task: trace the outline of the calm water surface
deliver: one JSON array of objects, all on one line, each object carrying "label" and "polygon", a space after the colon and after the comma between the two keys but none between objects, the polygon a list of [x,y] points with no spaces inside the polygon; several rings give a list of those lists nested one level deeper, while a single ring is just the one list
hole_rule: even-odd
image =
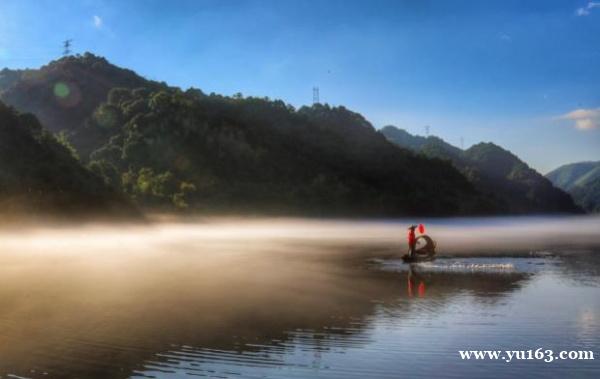
[{"label": "calm water surface", "polygon": [[[457,377],[480,378],[515,377],[600,378],[600,220],[596,218],[549,219],[545,218],[506,219],[428,220],[429,233],[439,242],[440,258],[431,263],[410,266],[400,263],[407,221],[220,220],[128,226],[92,225],[75,227],[8,229],[0,232],[0,376],[34,378],[178,378],[192,376],[219,378],[344,378]],[[595,361],[462,361],[457,350],[533,350],[540,349],[594,351]]]}]

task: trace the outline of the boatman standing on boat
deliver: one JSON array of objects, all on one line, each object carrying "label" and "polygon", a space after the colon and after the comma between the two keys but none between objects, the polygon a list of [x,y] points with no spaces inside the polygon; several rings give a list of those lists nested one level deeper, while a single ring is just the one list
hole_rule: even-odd
[{"label": "boatman standing on boat", "polygon": [[415,252],[416,240],[415,229],[418,227],[415,225],[411,225],[408,229],[408,245],[409,249],[408,254],[410,258],[415,258]]}]

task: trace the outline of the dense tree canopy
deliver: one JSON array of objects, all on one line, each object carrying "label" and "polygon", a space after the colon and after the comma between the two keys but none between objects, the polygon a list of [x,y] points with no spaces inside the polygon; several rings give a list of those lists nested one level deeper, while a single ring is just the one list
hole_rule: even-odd
[{"label": "dense tree canopy", "polygon": [[[419,154],[391,143],[359,114],[344,108],[320,104],[297,109],[279,100],[235,95],[231,97],[209,94],[193,88],[185,91],[145,79],[131,71],[114,66],[102,58],[87,53],[82,56],[65,57],[36,70],[15,71],[3,70],[0,79],[0,98],[19,109],[35,113],[55,135],[65,154],[87,166],[90,172],[102,178],[104,187],[123,192],[142,206],[150,208],[227,211],[232,212],[338,214],[342,215],[473,214],[497,212],[571,211],[576,209],[563,192],[554,192],[551,185],[540,180],[524,164],[511,164],[507,173],[493,146],[463,152],[440,141],[422,146],[426,154]],[[496,197],[496,185],[503,189]]]},{"label": "dense tree canopy", "polygon": [[462,150],[449,144],[437,137],[426,137],[414,136],[401,129],[392,126],[388,126],[382,129],[382,134],[392,142],[402,147],[409,148],[426,156],[442,159],[449,161],[467,177],[474,186],[489,197],[498,207],[498,211],[504,213],[525,213],[576,212],[580,211],[568,194],[553,186],[551,182],[531,168],[512,153],[492,143],[479,143],[466,150]]},{"label": "dense tree canopy", "polygon": [[137,75],[133,71],[117,67],[109,63],[106,59],[87,53],[81,56],[68,56],[52,62],[36,70],[0,70],[0,99],[6,103],[13,106],[20,111],[35,114],[43,125],[54,133],[65,129],[69,131],[74,130],[82,126],[85,119],[94,111],[98,104],[105,101],[108,93],[113,87],[126,87],[130,88],[144,86],[150,88],[166,87],[165,85],[147,80]]},{"label": "dense tree canopy", "polygon": [[201,209],[236,210],[242,209],[259,212],[298,212],[340,214],[412,214],[416,213],[451,214],[488,210],[477,193],[457,171],[444,162],[420,157],[391,145],[361,116],[344,108],[318,104],[296,110],[283,102],[251,97],[207,95],[198,90],[183,91],[164,88],[159,90],[114,88],[86,122],[85,128],[73,132],[72,137],[89,166],[113,185],[121,179],[121,188],[143,205]]},{"label": "dense tree canopy", "polygon": [[29,211],[48,213],[87,213],[91,212],[108,214],[123,213],[138,214],[128,201],[112,188],[105,185],[100,178],[81,166],[71,151],[64,146],[50,133],[44,129],[32,114],[21,114],[1,103],[0,102],[0,202],[3,213],[14,211]]}]

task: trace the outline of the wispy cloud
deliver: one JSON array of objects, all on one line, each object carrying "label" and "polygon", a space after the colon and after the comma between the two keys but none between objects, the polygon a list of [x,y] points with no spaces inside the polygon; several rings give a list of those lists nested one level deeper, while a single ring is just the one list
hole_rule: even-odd
[{"label": "wispy cloud", "polygon": [[600,108],[593,109],[577,109],[570,112],[564,115],[560,116],[560,119],[568,120],[573,121],[576,128],[580,130],[587,130],[596,129],[600,128]]},{"label": "wispy cloud", "polygon": [[101,17],[97,15],[94,15],[92,20],[94,27],[99,28],[101,28],[103,25],[103,21]]},{"label": "wispy cloud", "polygon": [[499,36],[500,40],[504,41],[505,42],[510,42],[512,41],[512,37],[509,34],[505,33],[500,33]]},{"label": "wispy cloud", "polygon": [[588,16],[594,8],[600,8],[600,2],[588,2],[586,6],[582,7],[576,9],[575,14],[578,16]]}]

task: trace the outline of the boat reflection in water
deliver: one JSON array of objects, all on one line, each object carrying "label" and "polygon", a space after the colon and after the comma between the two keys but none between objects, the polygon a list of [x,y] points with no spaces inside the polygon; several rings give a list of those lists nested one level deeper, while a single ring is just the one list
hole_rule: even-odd
[{"label": "boat reflection in water", "polygon": [[425,296],[425,288],[426,290],[425,280],[422,275],[421,276],[413,263],[409,267],[408,276],[407,274],[408,279],[407,283],[408,295],[409,297],[413,297],[414,293],[414,289],[417,288],[418,297],[422,297]]}]

